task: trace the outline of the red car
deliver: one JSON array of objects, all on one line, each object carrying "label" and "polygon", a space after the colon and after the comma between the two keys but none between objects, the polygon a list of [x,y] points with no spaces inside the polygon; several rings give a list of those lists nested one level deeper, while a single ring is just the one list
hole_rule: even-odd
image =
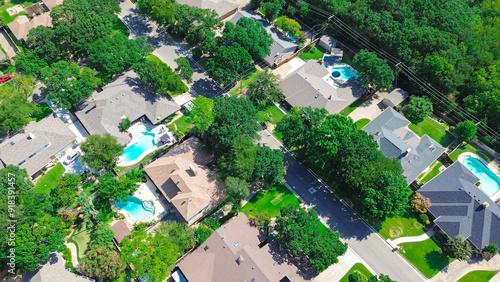
[{"label": "red car", "polygon": [[4,83],[12,79],[13,73],[11,73],[9,74],[3,75],[0,79],[0,83]]}]

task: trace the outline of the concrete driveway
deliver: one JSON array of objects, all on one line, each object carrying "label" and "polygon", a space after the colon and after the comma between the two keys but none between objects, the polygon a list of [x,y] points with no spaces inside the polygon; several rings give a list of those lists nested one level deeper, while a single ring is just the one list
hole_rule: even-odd
[{"label": "concrete driveway", "polygon": [[365,118],[372,120],[380,114],[387,107],[381,102],[390,92],[377,92],[376,94],[366,101],[356,109],[350,114],[348,116],[352,118],[354,122],[359,120]]},{"label": "concrete driveway", "polygon": [[130,37],[135,38],[142,36],[147,37],[147,41],[154,47],[154,54],[166,63],[174,70],[178,65],[173,61],[177,58],[186,57],[189,61],[190,65],[193,69],[192,83],[188,84],[190,89],[188,93],[184,95],[186,99],[177,98],[180,102],[189,100],[201,95],[210,98],[214,98],[221,95],[225,92],[219,84],[213,80],[209,78],[204,69],[195,62],[191,57],[188,51],[181,47],[181,45],[171,38],[163,31],[160,29],[149,19],[140,14],[137,7],[129,0],[125,0],[120,3],[121,11],[119,15],[122,20],[129,28],[131,32]]},{"label": "concrete driveway", "polygon": [[[358,216],[331,194],[327,187],[305,168],[295,160],[294,156],[285,148],[267,131],[260,131],[261,140],[257,141],[259,146],[267,146],[273,149],[280,149],[284,155],[284,164],[286,168],[285,180],[295,193],[299,195],[305,203],[314,209],[330,230],[339,232],[340,236],[361,259],[372,269],[378,274],[381,273],[388,275],[394,280],[399,281],[426,281],[399,253],[393,252],[389,244]],[[314,194],[307,190],[311,188],[315,188]]]}]

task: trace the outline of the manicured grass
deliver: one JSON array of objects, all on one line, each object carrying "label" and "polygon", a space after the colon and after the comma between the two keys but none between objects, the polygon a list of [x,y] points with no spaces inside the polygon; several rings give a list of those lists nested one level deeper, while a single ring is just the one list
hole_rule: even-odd
[{"label": "manicured grass", "polygon": [[251,198],[249,202],[245,204],[241,210],[244,213],[248,216],[250,215],[255,216],[262,213],[266,212],[271,218],[279,216],[281,207],[286,206],[291,204],[298,206],[300,203],[299,199],[290,191],[283,184],[271,187],[269,190],[262,190],[258,192]]},{"label": "manicured grass", "polygon": [[303,61],[313,60],[317,60],[321,59],[326,52],[326,50],[319,46],[313,46],[309,51],[305,51],[298,55],[300,59],[305,60]]},{"label": "manicured grass", "polygon": [[57,163],[57,165],[49,170],[48,170],[46,174],[42,176],[37,180],[35,185],[33,189],[38,192],[43,193],[49,194],[52,188],[56,186],[57,179],[62,176],[65,171],[64,167],[61,163]]},{"label": "manicured grass", "polygon": [[361,119],[355,122],[356,125],[359,130],[360,130],[370,122],[370,119],[364,118],[365,119]]},{"label": "manicured grass", "polygon": [[152,55],[149,55],[146,59],[149,61],[161,63],[163,63],[163,61],[156,56],[151,54]]},{"label": "manicured grass", "polygon": [[283,142],[283,138],[282,133],[276,130],[275,131],[274,129],[273,134],[282,144]]},{"label": "manicured grass", "polygon": [[452,143],[455,139],[453,135],[449,132],[440,124],[429,117],[425,117],[423,121],[417,124],[410,123],[409,128],[419,136],[422,137],[425,133],[444,147],[446,147]]},{"label": "manicured grass", "polygon": [[365,100],[359,99],[355,101],[341,112],[340,114],[344,116],[348,116],[351,113],[362,104],[366,101],[363,101]]},{"label": "manicured grass", "polygon": [[405,243],[398,245],[402,248],[399,251],[418,269],[428,278],[431,278],[447,265],[452,262],[452,259],[445,255],[442,250],[436,242],[431,238],[420,242]]},{"label": "manicured grass", "polygon": [[488,162],[490,162],[495,158],[493,158],[489,155],[469,144],[465,144],[458,148],[451,154],[449,156],[453,161],[457,161],[460,154],[464,153],[465,152],[470,152],[475,154],[479,156]]},{"label": "manicured grass", "polygon": [[350,282],[349,276],[355,272],[356,271],[358,271],[365,275],[368,279],[374,275],[361,263],[357,263],[353,265],[353,267],[338,281],[341,282]]},{"label": "manicured grass", "polygon": [[490,281],[490,279],[494,277],[499,271],[473,271],[468,273],[458,280],[457,282],[480,282],[478,281],[485,282]]},{"label": "manicured grass", "polygon": [[81,262],[87,249],[89,241],[90,241],[90,235],[94,228],[94,226],[92,222],[88,221],[84,221],[84,222],[76,226],[74,231],[70,238],[69,237],[68,242],[73,243],[76,245],[77,249],[77,254],[79,262]]},{"label": "manicured grass", "polygon": [[258,73],[262,72],[260,71],[258,71],[255,67],[252,71],[248,71],[242,81],[238,81],[236,85],[229,92],[231,96],[234,96],[244,92],[249,82],[256,79]]},{"label": "manicured grass", "polygon": [[395,239],[401,237],[412,236],[416,236],[424,234],[425,232],[424,226],[420,223],[413,212],[408,212],[405,216],[401,217],[390,218],[386,218],[382,223],[378,231],[384,238],[389,239]]},{"label": "manicured grass", "polygon": [[53,113],[53,111],[47,103],[43,102],[36,105],[36,107],[41,111],[40,113],[36,115],[32,115],[32,118],[37,122],[43,119],[52,113]]},{"label": "manicured grass", "polygon": [[429,181],[440,173],[440,168],[446,163],[442,160],[443,161],[437,161],[437,160],[430,166],[434,165],[434,166],[419,182],[419,184],[421,184]]},{"label": "manicured grass", "polygon": [[[191,128],[190,126],[192,125],[192,118],[186,115],[183,115],[183,116],[176,120],[174,122],[169,125],[169,129],[171,132],[175,132],[180,136],[184,136]],[[176,126],[177,128],[177,132],[175,129]]]},{"label": "manicured grass", "polygon": [[271,123],[274,124],[275,124],[281,120],[285,115],[276,105],[272,105],[265,110],[261,111],[258,112],[259,117],[259,121],[262,123],[264,123],[264,119],[266,114],[271,114]]}]

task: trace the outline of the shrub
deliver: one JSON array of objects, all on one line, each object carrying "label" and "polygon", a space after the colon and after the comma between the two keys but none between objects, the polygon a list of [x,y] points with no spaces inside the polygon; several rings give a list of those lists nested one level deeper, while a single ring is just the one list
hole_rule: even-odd
[{"label": "shrub", "polygon": [[197,238],[199,244],[201,244],[215,231],[203,224],[202,224],[195,230],[195,234]]},{"label": "shrub", "polygon": [[208,227],[214,230],[218,229],[221,225],[219,221],[214,219],[207,219],[202,222]]},{"label": "shrub", "polygon": [[414,193],[410,198],[410,205],[412,209],[416,212],[422,213],[426,213],[428,208],[432,205],[431,204],[429,198],[427,198],[423,197],[420,193]]},{"label": "shrub", "polygon": [[120,124],[120,127],[122,131],[125,131],[130,128],[131,124],[131,121],[126,117],[127,118],[122,118],[122,120]]},{"label": "shrub", "polygon": [[423,213],[424,214],[420,214],[419,217],[422,223],[427,224],[427,225],[430,224],[429,218],[427,214]]},{"label": "shrub", "polygon": [[192,55],[195,60],[199,60],[201,59],[202,53],[201,49],[200,49],[196,47],[192,49]]},{"label": "shrub", "polygon": [[489,244],[483,249],[482,256],[485,258],[490,258],[497,254],[498,251],[498,247],[494,244]]},{"label": "shrub", "polygon": [[349,280],[349,281],[356,282],[368,282],[368,278],[362,273],[361,272],[356,270],[350,275]]}]

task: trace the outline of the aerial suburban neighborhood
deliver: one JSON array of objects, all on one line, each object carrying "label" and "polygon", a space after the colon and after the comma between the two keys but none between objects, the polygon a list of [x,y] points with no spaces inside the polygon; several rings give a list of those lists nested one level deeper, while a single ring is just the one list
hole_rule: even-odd
[{"label": "aerial suburban neighborhood", "polygon": [[500,281],[500,41],[499,0],[464,1],[250,0],[0,0],[0,281],[48,281],[293,282],[301,281],[330,282]]}]

